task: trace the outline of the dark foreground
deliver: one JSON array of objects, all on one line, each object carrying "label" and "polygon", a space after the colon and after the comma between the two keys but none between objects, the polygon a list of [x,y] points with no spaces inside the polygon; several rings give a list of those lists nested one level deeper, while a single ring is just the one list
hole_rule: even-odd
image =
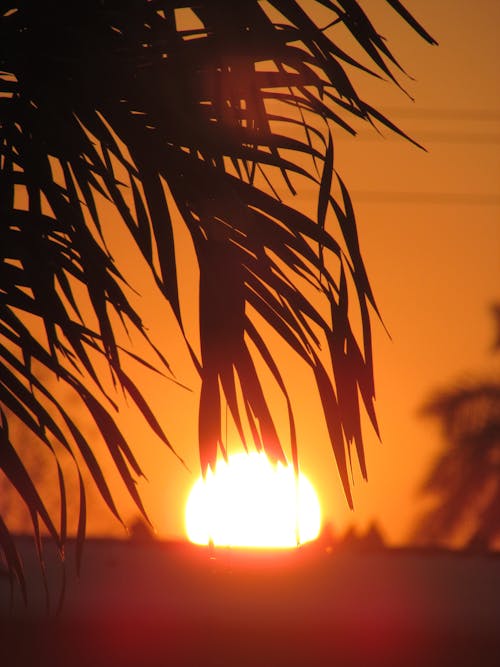
[{"label": "dark foreground", "polygon": [[[87,543],[81,579],[75,582],[70,564],[65,605],[59,617],[45,614],[40,581],[32,574],[30,603],[27,610],[16,602],[13,613],[8,610],[8,580],[0,578],[0,663],[3,667],[32,666],[69,667],[254,666],[287,667],[304,666],[373,667],[449,666],[486,667],[500,665],[500,556],[388,550],[360,553],[328,553],[316,545],[295,552],[273,553],[226,552],[211,558],[210,551],[184,544],[91,541]],[[54,603],[60,574],[49,554],[48,567]],[[23,543],[27,572],[34,572],[36,563]]]}]

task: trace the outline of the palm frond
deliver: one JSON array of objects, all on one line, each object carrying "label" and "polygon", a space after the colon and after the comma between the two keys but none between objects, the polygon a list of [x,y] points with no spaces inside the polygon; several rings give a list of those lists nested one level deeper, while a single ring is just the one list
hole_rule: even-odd
[{"label": "palm frond", "polygon": [[[0,272],[2,466],[32,513],[36,532],[39,518],[61,545],[66,534],[65,490],[61,484],[61,530],[57,529],[25,476],[7,431],[6,410],[28,426],[37,442],[54,449],[53,442],[80,455],[110,510],[120,517],[99,462],[73,417],[40,381],[40,369],[69,386],[95,424],[132,499],[144,512],[135,484],[141,466],[115,421],[113,396],[102,377],[103,359],[116,385],[129,394],[152,429],[170,447],[174,448],[141,392],[123,367],[116,322],[136,330],[153,346],[136,311],[127,298],[129,289],[107,246],[100,201],[112,205],[155,278],[167,306],[173,310],[201,379],[199,425],[201,469],[213,466],[222,444],[221,406],[227,404],[243,441],[247,441],[245,421],[251,433],[250,443],[278,461],[287,457],[251,347],[259,354],[287,403],[293,464],[299,466],[293,408],[284,379],[251,313],[252,309],[314,373],[343,486],[350,504],[348,464],[352,442],[365,475],[359,395],[376,429],[369,309],[378,313],[361,257],[352,202],[333,164],[336,131],[355,133],[356,122],[370,122],[407,136],[362,98],[349,79],[349,68],[393,79],[396,60],[356,0],[320,1],[332,18],[326,30],[296,0],[272,0],[265,6],[255,0],[240,2],[133,0],[121,3],[14,0],[4,3],[0,20]],[[200,271],[200,358],[183,327],[177,272],[174,219],[178,211],[192,238]],[[359,62],[336,44],[336,30],[341,25],[349,30],[367,55],[368,63]],[[289,200],[305,182],[317,195],[317,216],[304,214]],[[359,342],[348,319],[350,282],[363,320]],[[21,576],[6,524],[0,524],[1,545],[11,570]],[[399,2],[389,3],[429,43],[433,40]],[[85,531],[85,488],[80,482],[80,543]],[[180,12],[189,8],[196,25],[183,24]],[[169,350],[156,350],[168,374]],[[306,283],[314,297],[306,297],[299,286]],[[44,327],[28,328],[27,315]]]},{"label": "palm frond", "polygon": [[419,519],[414,528],[412,538],[418,542],[437,543],[456,539],[466,527],[470,538],[485,547],[492,546],[500,534],[499,502],[500,498],[500,382],[492,380],[480,380],[438,392],[427,401],[422,410],[422,415],[439,419],[444,442],[443,450],[436,458],[421,488],[421,493],[433,499],[433,504]]}]

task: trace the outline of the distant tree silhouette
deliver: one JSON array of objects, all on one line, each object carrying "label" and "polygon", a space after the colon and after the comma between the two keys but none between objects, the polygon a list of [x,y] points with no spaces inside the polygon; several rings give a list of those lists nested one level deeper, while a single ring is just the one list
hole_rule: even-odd
[{"label": "distant tree silhouette", "polygon": [[[434,543],[456,537],[458,531],[468,526],[468,542],[470,547],[487,548],[500,538],[500,377],[479,380],[438,392],[425,404],[422,414],[439,419],[445,446],[432,467],[421,489],[421,493],[436,498],[433,507],[419,520],[413,536],[416,541]],[[500,305],[495,305],[493,309],[497,328],[500,329]],[[494,348],[497,353],[500,349],[500,338],[497,334]]]},{"label": "distant tree silhouette", "polygon": [[364,532],[360,532],[358,528],[353,524],[349,525],[343,534],[335,540],[335,550],[355,553],[368,552],[376,552],[385,549],[386,545],[384,537],[380,527],[376,521],[372,521],[368,526]]},{"label": "distant tree silhouette", "polygon": [[[100,462],[75,417],[40,379],[43,370],[70,388],[99,432],[131,497],[145,516],[135,483],[142,467],[116,421],[116,408],[106,374],[139,408],[152,430],[168,447],[175,449],[122,360],[138,357],[118,343],[125,325],[143,336],[158,356],[157,366],[169,375],[169,345],[156,349],[131,302],[123,274],[105,242],[110,228],[101,204],[111,206],[152,273],[169,312],[173,310],[201,380],[198,422],[201,465],[204,472],[224,449],[220,417],[226,404],[243,441],[282,461],[286,458],[254,360],[260,356],[288,406],[291,459],[298,465],[293,406],[284,381],[257,323],[260,316],[313,372],[342,483],[349,502],[348,451],[354,442],[361,469],[366,476],[359,416],[359,395],[376,429],[369,309],[378,312],[361,257],[352,202],[334,166],[334,127],[354,135],[353,122],[366,121],[407,136],[360,96],[348,78],[349,67],[397,82],[391,69],[400,66],[356,0],[323,0],[318,3],[332,18],[322,26],[295,0],[246,1],[88,0],[81,2],[9,0],[0,9],[0,468],[29,510],[38,544],[42,525],[62,548],[67,530],[65,479],[59,474],[60,519],[57,527],[16,449],[6,414],[13,415],[30,429],[37,446],[50,448],[56,461],[60,446],[87,468],[111,512],[120,516]],[[176,210],[193,241],[200,277],[199,316],[200,357],[182,324],[174,234]],[[278,190],[294,194],[302,181],[315,189],[318,215],[310,217],[284,201]],[[22,571],[5,517],[0,517],[0,547],[11,571],[22,581]],[[341,49],[335,37],[341,32],[352,36],[376,72]],[[434,41],[397,0],[386,1],[429,44]],[[85,535],[85,485],[80,474],[80,517],[76,530],[80,547]],[[362,340],[356,339],[347,315],[356,299],[362,322]],[[304,296],[304,284],[317,296],[317,303]]]}]

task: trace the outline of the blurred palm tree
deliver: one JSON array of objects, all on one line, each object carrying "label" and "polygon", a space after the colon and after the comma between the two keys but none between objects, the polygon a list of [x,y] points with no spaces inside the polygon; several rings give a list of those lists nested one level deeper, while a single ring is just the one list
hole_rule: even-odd
[{"label": "blurred palm tree", "polygon": [[[112,391],[105,382],[106,367],[114,383],[134,401],[155,433],[170,447],[174,447],[122,361],[134,355],[119,344],[119,331],[126,326],[140,333],[154,350],[166,375],[170,350],[154,348],[106,241],[109,224],[101,206],[112,206],[152,273],[168,308],[173,311],[201,380],[199,411],[199,451],[204,471],[224,449],[220,417],[226,404],[243,441],[265,451],[275,461],[286,457],[255,362],[260,356],[288,406],[290,451],[294,466],[298,465],[293,408],[283,378],[258,324],[264,320],[313,371],[344,490],[351,504],[347,466],[352,442],[366,476],[359,416],[359,394],[376,429],[369,309],[377,310],[360,253],[352,202],[334,166],[334,129],[355,135],[355,122],[364,121],[405,135],[357,93],[347,73],[354,70],[396,82],[393,72],[399,65],[356,0],[299,3],[294,0],[245,1],[91,0],[75,3],[8,0],[2,3],[0,23],[0,351],[0,468],[29,510],[39,546],[40,523],[62,547],[67,532],[65,474],[59,473],[61,517],[57,527],[16,449],[8,427],[12,415],[30,429],[36,445],[56,453],[61,447],[87,468],[111,512],[120,517],[101,464],[74,416],[40,379],[42,370],[70,388],[95,424],[132,499],[144,513],[135,483],[142,470],[116,420]],[[177,270],[175,218],[178,214],[193,241],[200,277],[198,314],[201,354],[183,328]],[[285,200],[304,182],[315,191],[317,212],[312,218]],[[0,519],[0,544],[9,569],[22,580],[21,568],[5,517]],[[434,41],[397,0],[386,1],[429,44]],[[356,299],[363,326],[359,341],[354,334],[348,316],[348,293]],[[367,63],[360,63],[340,46],[345,35],[356,42]],[[79,545],[85,534],[85,484],[80,481]],[[315,298],[305,297],[305,285]]]},{"label": "blurred palm tree", "polygon": [[[472,548],[486,549],[493,546],[500,537],[500,383],[498,377],[491,377],[452,387],[436,393],[423,407],[422,414],[435,418],[439,421],[445,446],[433,465],[421,489],[423,495],[432,496],[434,500],[432,507],[421,517],[414,530],[413,539],[418,542],[437,543],[457,538],[465,529],[467,544]],[[497,353],[500,349],[500,305],[495,305],[493,309],[497,331],[494,349]]]}]

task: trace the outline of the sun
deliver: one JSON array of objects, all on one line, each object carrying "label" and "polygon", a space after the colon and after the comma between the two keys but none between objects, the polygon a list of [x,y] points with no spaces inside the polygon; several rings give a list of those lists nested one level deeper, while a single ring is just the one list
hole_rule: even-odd
[{"label": "sun", "polygon": [[301,473],[296,477],[292,466],[273,465],[263,453],[243,453],[230,456],[227,461],[219,460],[214,471],[208,470],[205,479],[200,477],[193,486],[187,501],[185,515],[186,530],[189,540],[198,544],[213,544],[217,546],[286,548],[315,539],[319,535],[321,520],[320,504],[316,492],[307,478]]}]

